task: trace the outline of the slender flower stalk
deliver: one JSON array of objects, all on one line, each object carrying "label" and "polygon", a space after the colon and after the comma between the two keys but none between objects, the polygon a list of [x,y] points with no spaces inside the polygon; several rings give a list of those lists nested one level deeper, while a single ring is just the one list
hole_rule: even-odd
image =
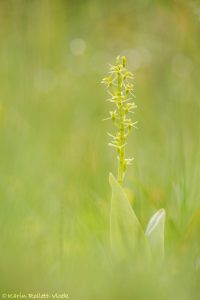
[{"label": "slender flower stalk", "polygon": [[133,114],[136,107],[135,103],[133,101],[134,96],[133,91],[133,86],[132,82],[131,82],[134,78],[132,73],[126,69],[126,56],[120,57],[119,55],[116,59],[116,65],[110,65],[109,77],[103,78],[102,82],[106,85],[107,90],[110,97],[107,101],[113,103],[115,107],[114,110],[110,111],[110,116],[105,120],[112,119],[113,123],[117,130],[114,134],[107,133],[113,139],[108,145],[112,147],[116,148],[118,156],[117,155],[118,163],[118,182],[122,185],[127,166],[131,164],[133,158],[125,158],[125,147],[127,143],[127,139],[133,127],[136,127],[137,122],[132,122],[130,115]]}]

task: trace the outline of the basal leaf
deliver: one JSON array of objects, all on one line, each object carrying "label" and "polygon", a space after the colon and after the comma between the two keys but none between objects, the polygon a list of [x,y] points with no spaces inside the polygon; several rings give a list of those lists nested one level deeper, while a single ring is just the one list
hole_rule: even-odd
[{"label": "basal leaf", "polygon": [[112,189],[111,208],[110,219],[110,231],[111,247],[113,252],[117,258],[122,259],[130,258],[136,259],[140,256],[145,257],[150,257],[150,251],[148,243],[143,230],[128,200],[128,199],[121,186],[116,180],[112,174],[110,174],[109,179],[110,184]]},{"label": "basal leaf", "polygon": [[149,242],[151,250],[152,256],[157,259],[162,259],[164,256],[164,237],[165,217],[165,211],[164,209],[160,209],[153,215],[149,222],[145,233]]}]

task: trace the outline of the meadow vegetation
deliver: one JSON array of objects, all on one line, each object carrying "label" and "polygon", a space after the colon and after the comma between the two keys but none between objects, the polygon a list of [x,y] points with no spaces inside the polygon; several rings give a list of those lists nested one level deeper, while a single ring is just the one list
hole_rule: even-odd
[{"label": "meadow vegetation", "polygon": [[[200,3],[194,0],[155,0],[96,1],[6,0],[0,0],[0,7],[0,205],[0,292],[67,292],[71,299],[178,299],[182,300],[197,299],[199,294],[200,266],[200,147],[200,120],[199,82],[200,74],[199,52],[200,42]],[[165,259],[160,263],[153,264],[132,256],[129,260],[115,260],[110,245],[110,209],[111,189],[109,183],[109,171],[117,177],[116,154],[107,145],[111,139],[105,133],[113,131],[113,122],[102,122],[109,110],[106,101],[106,93],[101,84],[102,79],[119,54],[127,57],[127,67],[135,76],[134,82],[137,107],[133,116],[138,128],[131,131],[126,148],[127,157],[134,157],[132,165],[128,167],[123,182],[123,188],[144,232],[151,216],[163,207],[166,212],[165,235]]]}]

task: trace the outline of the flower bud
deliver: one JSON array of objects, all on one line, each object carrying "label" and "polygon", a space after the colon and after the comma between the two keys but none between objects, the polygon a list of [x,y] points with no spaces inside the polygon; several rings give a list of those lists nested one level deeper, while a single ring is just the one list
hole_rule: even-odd
[{"label": "flower bud", "polygon": [[122,58],[122,64],[125,69],[126,63],[126,57],[124,55]]}]

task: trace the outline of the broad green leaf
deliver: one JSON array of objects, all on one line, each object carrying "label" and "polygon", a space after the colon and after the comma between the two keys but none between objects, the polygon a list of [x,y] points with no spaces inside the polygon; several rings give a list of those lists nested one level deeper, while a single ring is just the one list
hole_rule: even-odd
[{"label": "broad green leaf", "polygon": [[127,197],[120,184],[116,180],[112,174],[110,174],[109,179],[110,184],[112,189],[111,208],[110,219],[110,231],[111,247],[114,254],[118,259],[125,259],[129,258],[136,259],[140,256],[143,258],[147,257],[148,259],[150,256],[150,251],[148,243],[143,230],[131,206]]},{"label": "broad green leaf", "polygon": [[163,209],[161,209],[155,213],[152,217],[149,222],[145,233],[149,242],[151,250],[152,256],[157,259],[161,259],[164,258],[164,237],[165,217],[165,210]]}]

